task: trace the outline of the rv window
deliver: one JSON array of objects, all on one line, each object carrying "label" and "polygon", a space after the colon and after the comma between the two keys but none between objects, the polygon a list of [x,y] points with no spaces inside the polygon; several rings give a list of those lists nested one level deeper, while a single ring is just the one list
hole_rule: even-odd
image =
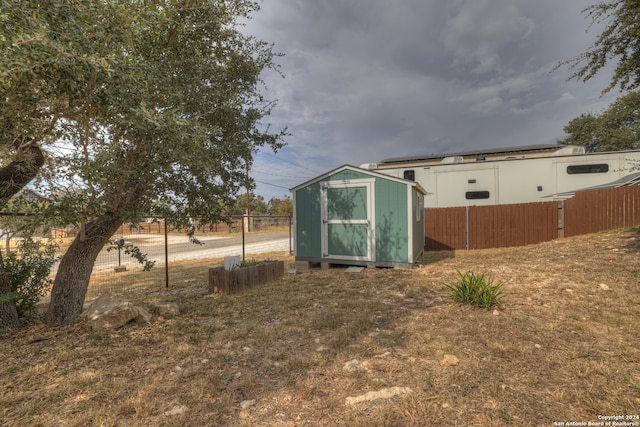
[{"label": "rv window", "polygon": [[467,200],[484,199],[489,199],[490,195],[489,191],[473,191],[469,192],[466,192],[465,196]]},{"label": "rv window", "polygon": [[608,164],[588,164],[584,165],[575,165],[567,166],[567,174],[578,174],[599,173],[605,173],[609,171],[609,167]]},{"label": "rv window", "polygon": [[415,181],[415,171],[413,170],[405,170],[404,173],[404,179],[412,181]]}]

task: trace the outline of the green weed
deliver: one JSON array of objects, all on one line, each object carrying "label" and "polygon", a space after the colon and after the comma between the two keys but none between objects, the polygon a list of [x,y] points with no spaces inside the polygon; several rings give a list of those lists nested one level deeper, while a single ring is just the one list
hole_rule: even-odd
[{"label": "green weed", "polygon": [[239,268],[250,267],[268,263],[273,261],[274,260],[266,259],[261,261],[251,258],[249,259],[243,260],[234,268]]},{"label": "green weed", "polygon": [[504,281],[493,285],[493,280],[489,273],[483,272],[479,274],[471,272],[462,273],[457,269],[458,279],[444,284],[444,285],[450,292],[449,297],[458,303],[467,304],[481,308],[502,307],[502,298],[507,294],[503,291]]}]

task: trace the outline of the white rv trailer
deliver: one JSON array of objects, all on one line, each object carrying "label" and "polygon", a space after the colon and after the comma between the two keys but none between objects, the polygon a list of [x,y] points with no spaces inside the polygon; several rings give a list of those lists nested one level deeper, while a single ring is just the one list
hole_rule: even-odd
[{"label": "white rv trailer", "polygon": [[550,145],[530,146],[436,155],[395,158],[361,165],[362,168],[418,182],[428,193],[424,198],[425,208],[526,203],[557,200],[571,196],[573,192],[594,187],[628,185],[640,183],[640,150],[598,153],[585,153],[583,147]]}]

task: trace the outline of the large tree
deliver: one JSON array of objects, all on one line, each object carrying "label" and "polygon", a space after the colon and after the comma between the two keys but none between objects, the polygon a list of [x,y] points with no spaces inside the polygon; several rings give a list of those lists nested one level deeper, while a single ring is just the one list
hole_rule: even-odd
[{"label": "large tree", "polygon": [[[99,69],[100,65],[94,54],[81,56],[67,44],[72,38],[52,37],[46,36],[47,23],[43,18],[44,10],[37,2],[3,1],[0,14],[0,206],[4,208],[9,200],[37,176],[45,163],[46,151],[42,148],[56,139],[56,128],[62,117],[74,117],[74,104],[80,104],[83,97],[83,89],[74,78],[77,70],[90,68]],[[0,301],[0,329],[15,329],[19,327],[19,320],[13,303]],[[75,2],[67,8],[66,22],[75,22],[88,9],[89,2]],[[11,287],[0,254],[0,295],[10,291]],[[75,43],[94,34],[87,29],[86,34],[74,33]],[[61,2],[50,2],[51,7],[60,6]]]},{"label": "large tree", "polygon": [[[56,80],[43,77],[43,84],[74,95],[63,101],[69,110],[51,127],[58,147],[48,188],[53,189],[50,207],[44,214],[81,226],[81,232],[62,258],[54,283],[46,321],[52,325],[69,322],[80,314],[95,259],[109,238],[123,222],[136,220],[153,210],[155,214],[168,216],[180,225],[187,224],[189,217],[199,217],[206,221],[216,221],[223,214],[220,201],[230,199],[245,182],[245,164],[261,146],[278,149],[285,131],[272,132],[260,122],[274,105],[262,97],[260,75],[265,69],[274,68],[272,46],[238,31],[239,21],[258,9],[256,4],[246,0],[61,0],[49,2],[32,1],[11,3],[17,17],[22,4],[28,4],[39,26],[41,39],[61,41],[60,52],[51,50],[48,60],[55,64],[58,55],[95,59],[70,70]],[[18,44],[16,49],[29,49],[28,44]]]},{"label": "large tree", "polygon": [[605,28],[600,34],[593,45],[585,52],[557,66],[568,65],[574,72],[570,78],[585,82],[589,80],[599,72],[611,61],[617,62],[610,84],[603,90],[603,94],[618,86],[623,91],[631,91],[640,87],[640,3],[636,0],[616,0],[596,4],[585,9],[584,11],[593,24],[604,24]]},{"label": "large tree", "polygon": [[640,92],[631,92],[619,98],[600,114],[584,114],[570,121],[563,129],[569,135],[565,138],[558,141],[562,144],[577,145],[584,146],[587,152],[628,150],[629,149],[640,149]]}]

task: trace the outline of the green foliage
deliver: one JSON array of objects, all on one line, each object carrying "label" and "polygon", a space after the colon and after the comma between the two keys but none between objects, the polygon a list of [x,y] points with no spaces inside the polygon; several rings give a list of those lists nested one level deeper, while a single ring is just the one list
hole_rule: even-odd
[{"label": "green foliage", "polygon": [[14,142],[28,138],[50,153],[47,173],[40,174],[49,181],[42,188],[51,204],[41,211],[42,216],[73,224],[86,223],[108,211],[132,223],[148,212],[174,219],[174,224],[184,227],[189,216],[212,222],[224,216],[223,206],[247,184],[246,165],[260,148],[279,149],[287,130],[273,132],[263,120],[276,104],[263,96],[261,75],[270,69],[277,72],[271,45],[241,32],[239,23],[259,9],[258,3],[247,0],[157,0],[147,1],[57,0],[47,1],[26,0],[3,2],[0,28],[0,148],[15,152]]},{"label": "green foliage", "polygon": [[263,262],[255,260],[256,259],[247,259],[243,260],[240,260],[242,261],[238,264],[236,268],[240,268],[247,267],[256,266],[262,264]]},{"label": "green foliage", "polygon": [[[107,252],[114,250],[120,251],[124,249],[124,254],[130,256],[143,265],[143,271],[149,271],[155,266],[156,262],[155,260],[149,260],[148,254],[142,252],[139,247],[136,246],[122,240],[118,239],[107,249]],[[194,238],[194,240],[198,240]]]},{"label": "green foliage", "polygon": [[503,290],[504,281],[494,285],[493,280],[489,274],[485,272],[478,274],[471,272],[462,273],[457,269],[458,279],[443,285],[450,291],[449,297],[455,301],[462,304],[467,304],[481,308],[490,308],[494,306],[502,307],[502,298],[506,295]]},{"label": "green foliage", "polygon": [[269,215],[284,216],[293,216],[293,202],[289,196],[286,196],[282,199],[276,197],[272,197],[269,201],[267,207],[267,212]]},{"label": "green foliage", "polygon": [[25,317],[30,314],[34,306],[46,292],[52,283],[49,275],[53,266],[57,260],[55,253],[58,246],[54,241],[43,242],[29,238],[21,240],[16,250],[6,255],[4,262],[5,268],[11,284],[11,293],[3,295],[1,299],[14,301],[20,317]]},{"label": "green foliage", "polygon": [[[226,207],[226,214],[230,216],[235,215],[246,215],[247,207],[247,196],[245,192],[244,194],[239,194],[231,204]],[[263,215],[267,213],[267,207],[263,196],[250,193],[249,198],[249,203],[250,211],[252,216],[259,215]]]},{"label": "green foliage", "polygon": [[130,256],[135,259],[141,264],[143,265],[143,271],[150,271],[153,266],[155,265],[156,261],[154,260],[149,260],[147,254],[142,252],[137,246],[130,246],[125,249],[125,254]]},{"label": "green foliage", "polygon": [[[250,193],[249,204],[251,211],[251,215],[265,215],[288,216],[293,215],[293,204],[291,198],[286,196],[282,199],[277,197],[273,197],[266,203],[263,196]],[[238,195],[226,209],[226,214],[230,216],[233,215],[245,215],[247,208],[247,198],[246,193]]]},{"label": "green foliage", "polygon": [[634,90],[640,87],[640,24],[640,3],[636,0],[616,0],[594,4],[583,11],[593,24],[606,24],[605,28],[589,50],[565,62],[558,64],[556,68],[568,64],[570,69],[574,71],[570,79],[586,82],[592,78],[611,61],[618,61],[609,85],[603,90],[604,94],[618,85],[622,91]]},{"label": "green foliage", "polygon": [[250,267],[268,263],[274,261],[272,260],[266,259],[261,261],[251,258],[249,259],[241,260],[239,264],[234,267],[234,269],[246,267]]},{"label": "green foliage", "polygon": [[587,152],[630,150],[640,148],[640,92],[634,91],[619,98],[600,114],[583,114],[577,118],[571,120],[564,130],[569,136],[558,141],[563,144],[584,146]]}]

